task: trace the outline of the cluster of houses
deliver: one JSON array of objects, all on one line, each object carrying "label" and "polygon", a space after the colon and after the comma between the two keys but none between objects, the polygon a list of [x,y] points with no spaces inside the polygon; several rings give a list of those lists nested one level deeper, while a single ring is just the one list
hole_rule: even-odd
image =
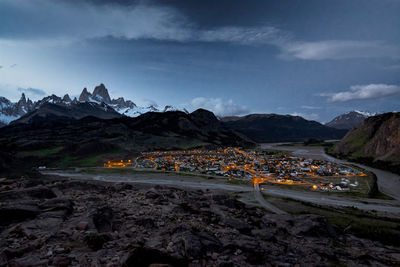
[{"label": "cluster of houses", "polygon": [[358,186],[358,181],[354,182],[354,177],[366,175],[352,168],[325,161],[306,159],[289,155],[279,154],[271,154],[261,151],[245,151],[238,148],[225,148],[227,149],[207,150],[191,150],[155,152],[145,152],[137,160],[136,168],[152,168],[165,171],[194,172],[195,173],[214,176],[223,176],[232,179],[239,179],[245,181],[256,181],[281,184],[298,185],[302,185],[309,186],[312,190],[331,191],[342,191],[349,190],[349,187],[354,187]]},{"label": "cluster of houses", "polygon": [[125,160],[120,160],[118,161],[107,161],[104,165],[105,168],[118,168],[133,167],[133,165],[132,160],[128,160],[124,161]]}]

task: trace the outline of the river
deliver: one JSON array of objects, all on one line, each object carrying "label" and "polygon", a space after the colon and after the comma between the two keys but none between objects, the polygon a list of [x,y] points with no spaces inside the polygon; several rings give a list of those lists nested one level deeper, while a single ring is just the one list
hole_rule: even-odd
[{"label": "river", "polygon": [[295,155],[307,158],[315,159],[320,160],[327,160],[335,163],[346,164],[352,164],[368,171],[373,172],[377,176],[377,180],[378,186],[380,191],[400,201],[400,176],[396,174],[386,171],[363,165],[358,163],[352,162],[345,160],[338,159],[326,154],[323,147],[315,147],[307,146],[291,143],[266,143],[264,144],[260,144],[261,148],[263,149],[288,151]]}]

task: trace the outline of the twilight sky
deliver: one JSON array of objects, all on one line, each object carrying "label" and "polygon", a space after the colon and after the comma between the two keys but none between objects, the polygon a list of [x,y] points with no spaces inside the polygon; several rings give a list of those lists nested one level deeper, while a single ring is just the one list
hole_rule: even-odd
[{"label": "twilight sky", "polygon": [[339,114],[354,109],[373,111],[400,111],[400,0],[177,0],[142,1],[128,0],[107,1],[103,0],[0,0],[0,95],[16,101],[24,91],[30,99],[39,99],[48,94],[62,95],[68,93],[75,97],[86,86],[91,92],[96,84],[104,83],[113,98],[122,96],[140,105],[156,103],[160,106],[168,104],[192,110],[199,107],[210,109],[218,115],[236,115],[254,113],[296,114],[306,118],[326,122]]}]

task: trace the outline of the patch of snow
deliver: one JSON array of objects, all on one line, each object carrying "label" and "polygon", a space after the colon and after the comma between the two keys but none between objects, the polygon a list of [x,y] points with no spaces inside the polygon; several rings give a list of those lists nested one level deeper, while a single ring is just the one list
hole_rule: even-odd
[{"label": "patch of snow", "polygon": [[13,121],[19,118],[21,116],[13,116],[2,114],[0,114],[0,121],[6,124],[8,124]]},{"label": "patch of snow", "polygon": [[89,101],[89,102],[93,102],[98,104],[102,103],[100,102],[96,99],[95,99],[90,96],[88,97]]},{"label": "patch of snow", "polygon": [[369,117],[377,115],[379,113],[374,112],[376,113],[365,111],[354,110],[354,112],[355,112],[362,115],[366,117]]},{"label": "patch of snow", "polygon": [[144,107],[136,106],[136,104],[133,108],[129,107],[118,107],[118,105],[114,105],[109,105],[114,108],[115,111],[126,116],[132,117],[136,117],[148,112],[150,112],[159,111],[153,107],[154,106]]},{"label": "patch of snow", "polygon": [[0,103],[1,110],[2,109],[7,108],[11,106],[11,105],[4,103]]}]

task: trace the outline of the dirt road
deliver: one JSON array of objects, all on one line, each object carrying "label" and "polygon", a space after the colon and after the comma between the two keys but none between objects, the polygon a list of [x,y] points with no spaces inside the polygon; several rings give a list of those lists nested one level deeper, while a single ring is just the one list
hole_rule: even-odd
[{"label": "dirt road", "polygon": [[307,202],[320,205],[324,205],[340,207],[353,207],[367,211],[376,211],[380,213],[390,213],[400,215],[400,203],[397,201],[362,199],[349,199],[344,197],[328,196],[323,193],[311,192],[304,192],[279,188],[264,186],[264,191],[260,192],[259,187],[253,189],[251,186],[241,185],[236,185],[228,184],[222,180],[213,179],[209,180],[200,177],[173,175],[160,173],[160,174],[153,173],[125,174],[91,174],[68,172],[57,170],[52,171],[43,171],[44,174],[55,175],[72,179],[85,180],[94,180],[110,182],[123,182],[162,185],[167,185],[177,187],[183,187],[216,190],[222,190],[232,192],[250,192],[254,190],[254,197],[263,207],[275,213],[282,214],[283,212],[266,201],[262,195],[262,193],[278,197],[290,198],[296,200]]}]

